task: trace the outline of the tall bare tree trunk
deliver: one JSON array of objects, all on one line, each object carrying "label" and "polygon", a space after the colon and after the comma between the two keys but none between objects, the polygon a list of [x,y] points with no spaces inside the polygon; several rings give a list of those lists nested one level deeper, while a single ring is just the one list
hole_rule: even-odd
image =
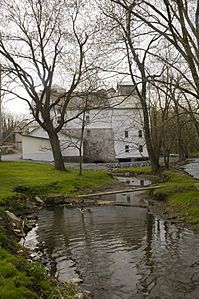
[{"label": "tall bare tree trunk", "polygon": [[143,115],[144,121],[144,132],[147,149],[151,165],[152,171],[154,174],[159,173],[160,169],[159,160],[159,152],[156,151],[155,146],[153,143],[151,135],[148,112],[147,105],[143,105],[143,102],[142,104]]},{"label": "tall bare tree trunk", "polygon": [[48,132],[50,142],[54,159],[55,167],[55,169],[61,171],[65,171],[65,168],[63,159],[60,147],[60,145],[59,141],[58,136],[54,131],[55,130],[50,130],[52,131]]},{"label": "tall bare tree trunk", "polygon": [[[143,114],[144,126],[144,132],[146,144],[150,162],[151,164],[152,172],[155,174],[160,172],[159,155],[159,145],[157,144],[157,140],[153,140],[151,131],[150,127],[149,114],[149,108],[147,98],[147,87],[148,79],[146,71],[146,67],[145,65],[149,47],[145,52],[143,58],[140,58],[137,52],[136,48],[134,44],[134,40],[132,37],[132,27],[131,10],[126,9],[126,24],[125,37],[124,39],[126,47],[129,69],[132,81],[135,85],[135,89],[139,98],[141,105]],[[132,57],[140,74],[141,82],[141,90],[138,89],[138,85],[136,83],[136,78],[133,71],[132,66],[131,59]]]}]

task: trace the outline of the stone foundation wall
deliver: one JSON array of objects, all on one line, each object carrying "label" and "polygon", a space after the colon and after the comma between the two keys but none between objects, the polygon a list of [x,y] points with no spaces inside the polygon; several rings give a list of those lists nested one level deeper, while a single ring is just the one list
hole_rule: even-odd
[{"label": "stone foundation wall", "polygon": [[99,128],[95,129],[87,129],[85,132],[85,136],[83,145],[84,161],[85,162],[113,162],[117,159],[115,159],[114,138],[114,134],[112,129],[108,128],[98,129]]},{"label": "stone foundation wall", "polygon": [[81,157],[75,156],[63,156],[64,162],[68,162],[71,163],[69,162],[79,163],[81,159],[83,162],[83,157],[79,158]]}]

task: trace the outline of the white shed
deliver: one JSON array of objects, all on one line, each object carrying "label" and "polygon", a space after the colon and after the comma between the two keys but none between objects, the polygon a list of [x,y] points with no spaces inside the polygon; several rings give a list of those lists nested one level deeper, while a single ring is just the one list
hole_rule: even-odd
[{"label": "white shed", "polygon": [[[40,127],[34,129],[27,135],[23,135],[22,138],[22,158],[24,159],[42,161],[54,161],[52,152],[51,147],[47,133]],[[62,153],[63,157],[70,161],[70,160],[74,160],[78,161],[79,157],[79,139],[75,137],[74,136],[69,138],[66,134],[60,134],[59,136]]]}]

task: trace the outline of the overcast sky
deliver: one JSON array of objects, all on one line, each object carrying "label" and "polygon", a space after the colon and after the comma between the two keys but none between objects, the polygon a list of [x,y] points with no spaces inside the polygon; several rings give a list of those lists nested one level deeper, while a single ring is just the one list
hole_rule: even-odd
[{"label": "overcast sky", "polygon": [[3,107],[5,111],[8,111],[9,109],[9,112],[17,114],[28,114],[28,108],[26,104],[21,100],[16,100],[17,99],[13,100],[9,100],[3,101]]}]

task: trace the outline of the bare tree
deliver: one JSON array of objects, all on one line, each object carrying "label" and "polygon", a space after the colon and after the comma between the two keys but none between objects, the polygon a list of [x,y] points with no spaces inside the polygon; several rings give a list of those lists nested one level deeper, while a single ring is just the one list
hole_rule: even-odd
[{"label": "bare tree", "polygon": [[[196,130],[198,133],[198,123],[197,119],[198,111],[199,87],[199,20],[199,2],[195,0],[191,1],[185,0],[178,0],[174,1],[170,0],[153,1],[141,0],[110,0],[111,6],[106,5],[105,14],[110,18],[115,21],[114,26],[119,25],[120,37],[124,39],[128,50],[129,64],[132,70],[131,77],[133,73],[135,79],[138,74],[132,66],[132,59],[135,62],[140,73],[139,77],[143,83],[138,91],[143,91],[150,84],[151,74],[150,68],[154,66],[154,61],[150,64],[146,57],[152,55],[158,59],[161,57],[167,66],[174,69],[177,74],[183,79],[178,82],[174,80],[172,83],[176,94],[183,93],[182,98],[187,100],[180,104],[182,109],[183,105],[186,111],[189,111],[190,115],[193,119]],[[170,47],[177,57],[176,64],[165,56],[165,45]],[[151,148],[156,145],[152,142],[150,142],[149,133],[145,127],[147,145],[149,143],[148,151],[150,156]],[[154,72],[156,78],[157,72],[161,72],[156,62],[156,73]],[[143,49],[143,36],[145,39],[145,52]],[[183,144],[182,139],[179,134],[179,143]],[[145,122],[147,124],[147,118],[143,111]],[[176,108],[178,109],[179,102]],[[183,156],[182,152],[180,155]]]},{"label": "bare tree", "polygon": [[126,3],[126,5],[122,5],[121,1],[110,1],[108,6],[107,1],[104,6],[100,5],[105,16],[109,19],[111,19],[112,29],[116,37],[116,42],[118,45],[118,53],[125,53],[125,57],[129,71],[128,73],[134,85],[135,91],[140,102],[143,115],[143,125],[146,144],[153,172],[156,173],[160,171],[159,158],[159,144],[153,140],[153,137],[151,133],[149,109],[150,98],[148,92],[148,86],[150,79],[150,72],[148,66],[150,51],[157,44],[158,36],[150,36],[150,32],[146,31],[146,26],[138,21],[134,17],[132,13],[134,7],[134,3]]},{"label": "bare tree", "polygon": [[88,101],[88,95],[83,94],[78,96],[81,102],[82,103],[72,108],[76,110],[75,114],[78,114],[78,111],[80,111],[80,115],[75,119],[78,123],[78,127],[71,128],[66,127],[66,131],[62,132],[66,137],[66,141],[63,145],[63,149],[64,148],[70,147],[74,149],[75,148],[78,150],[79,154],[79,174],[81,177],[83,170],[83,145],[85,136],[85,130],[87,123],[86,117],[86,113],[89,109],[87,99]]},{"label": "bare tree", "polygon": [[191,99],[187,99],[187,95],[178,87],[180,86],[184,86],[184,79],[170,67],[166,66],[165,67],[166,70],[163,75],[158,82],[156,81],[153,82],[154,94],[154,98],[159,98],[158,101],[155,99],[153,108],[153,118],[151,122],[153,125],[154,121],[154,117],[156,120],[157,128],[161,137],[162,143],[162,151],[166,168],[169,168],[169,157],[171,153],[178,153],[179,159],[184,160],[192,153],[197,150],[198,145],[197,118],[197,114],[193,111],[198,109],[191,106]]},{"label": "bare tree", "polygon": [[3,111],[2,114],[2,127],[3,143],[8,142],[14,143],[14,133],[15,131],[19,131],[21,132],[26,130],[28,126],[29,122],[26,118],[25,116],[18,116],[12,113]]},{"label": "bare tree", "polygon": [[[131,14],[150,28],[151,34],[155,35],[157,34],[164,40],[174,47],[181,58],[181,64],[178,70],[182,74],[189,84],[189,88],[183,90],[193,95],[198,99],[199,97],[199,54],[199,2],[196,0],[191,1],[187,0],[180,0],[172,1],[174,0],[146,1],[145,0],[139,1],[135,0],[131,1],[123,0],[111,0],[115,3],[118,3],[126,9],[130,10]],[[189,69],[189,75],[185,76],[182,71],[186,63]]]},{"label": "bare tree", "polygon": [[[84,26],[83,13],[81,15],[81,10],[83,6],[83,1],[75,1],[55,0],[51,1],[29,0],[23,0],[21,1],[5,1],[1,9],[4,11],[4,21],[6,30],[1,30],[0,49],[0,54],[4,63],[4,68],[9,70],[9,74],[12,79],[15,86],[22,86],[25,92],[19,94],[16,88],[9,90],[12,94],[27,103],[34,118],[37,122],[48,134],[53,154],[56,169],[61,171],[65,170],[59,143],[58,134],[66,122],[69,121],[65,116],[68,105],[82,80],[86,80],[86,72],[83,62],[85,58],[85,53],[89,51],[89,47],[88,43],[90,28]],[[64,85],[66,90],[57,96],[53,95],[52,86],[54,81],[64,79]],[[54,119],[54,110],[59,107],[60,120],[58,124]],[[88,28],[88,35],[84,32]]]}]

